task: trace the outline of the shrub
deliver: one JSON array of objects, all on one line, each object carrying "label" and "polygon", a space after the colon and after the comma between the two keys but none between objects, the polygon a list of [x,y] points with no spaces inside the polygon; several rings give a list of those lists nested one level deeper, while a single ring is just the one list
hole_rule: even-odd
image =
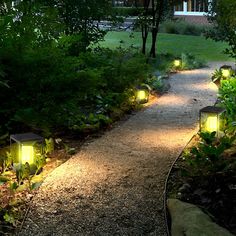
[{"label": "shrub", "polygon": [[156,75],[149,77],[146,82],[152,89],[153,90],[159,94],[161,94],[165,92],[169,89],[169,85],[170,86],[168,82],[167,83],[168,76],[164,75],[154,76]]},{"label": "shrub", "polygon": [[189,53],[182,53],[181,57],[182,61],[182,69],[195,69],[203,67],[205,64],[205,62],[201,60],[195,58],[195,56]]},{"label": "shrub", "polygon": [[203,132],[199,134],[200,138],[200,141],[197,146],[192,147],[190,151],[185,153],[184,158],[188,165],[188,173],[192,176],[208,176],[214,175],[218,173],[221,173],[230,171],[231,161],[235,163],[234,159],[229,159],[224,156],[224,151],[228,149],[232,146],[235,137],[228,137],[226,136],[222,137],[218,140],[216,137],[216,132],[209,133],[207,132],[203,133]]},{"label": "shrub", "polygon": [[[14,45],[11,45],[10,50],[0,49],[1,54],[0,59],[6,70],[6,80],[8,80],[10,88],[0,87],[0,99],[5,103],[1,106],[0,113],[1,125],[3,134],[8,131],[20,132],[24,130],[35,129],[42,131],[46,137],[55,131],[63,132],[74,131],[93,130],[110,123],[109,116],[114,107],[119,107],[124,103],[127,98],[126,90],[143,81],[146,77],[149,68],[146,62],[146,58],[142,55],[127,49],[120,48],[114,51],[107,49],[97,49],[84,53],[80,53],[79,57],[71,56],[67,54],[67,48],[63,49],[55,46],[36,48],[38,49],[25,50],[23,54],[14,49]],[[9,93],[15,96],[8,96]],[[132,105],[127,103],[127,106]]]},{"label": "shrub", "polygon": [[112,10],[113,14],[118,16],[122,16],[126,17],[131,16],[137,16],[141,13],[143,9],[142,8],[128,7],[113,7]]},{"label": "shrub", "polygon": [[203,34],[206,30],[207,29],[211,27],[209,26],[203,26],[191,23],[189,23],[183,20],[168,20],[164,22],[163,22],[160,27],[160,32],[164,33],[175,34],[192,35],[199,36]]},{"label": "shrub", "polygon": [[236,101],[236,77],[232,77],[232,78],[226,80],[222,80],[221,83],[221,85],[219,91],[219,96],[221,104],[226,108],[226,115],[228,122],[228,124],[232,124],[231,123],[236,121],[236,105],[235,107]]}]

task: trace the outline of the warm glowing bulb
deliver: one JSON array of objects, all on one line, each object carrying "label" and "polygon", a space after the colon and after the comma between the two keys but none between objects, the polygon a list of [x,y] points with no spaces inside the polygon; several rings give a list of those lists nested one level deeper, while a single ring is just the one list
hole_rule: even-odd
[{"label": "warm glowing bulb", "polygon": [[217,117],[216,116],[212,116],[207,118],[206,127],[207,131],[212,132],[217,131],[217,122],[218,124],[217,119]]},{"label": "warm glowing bulb", "polygon": [[137,99],[140,101],[146,100],[146,96],[147,98],[146,93],[144,90],[139,90],[137,93]]},{"label": "warm glowing bulb", "polygon": [[33,146],[24,146],[23,144],[21,151],[21,163],[24,164],[27,162],[30,164],[32,164],[34,160],[33,161],[34,157],[34,153]]},{"label": "warm glowing bulb", "polygon": [[228,69],[221,69],[222,75],[222,76],[226,78],[230,76],[230,70]]},{"label": "warm glowing bulb", "polygon": [[181,61],[180,60],[174,60],[174,66],[178,67],[179,65],[180,67]]}]

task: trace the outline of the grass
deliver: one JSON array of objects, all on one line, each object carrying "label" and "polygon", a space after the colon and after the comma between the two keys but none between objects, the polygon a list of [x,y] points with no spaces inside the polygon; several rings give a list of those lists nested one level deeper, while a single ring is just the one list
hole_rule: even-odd
[{"label": "grass", "polygon": [[[220,42],[215,42],[202,36],[177,35],[173,34],[160,33],[158,34],[157,49],[157,53],[170,53],[175,55],[179,55],[182,53],[190,53],[194,55],[198,58],[207,61],[231,61],[233,60],[223,53],[223,50],[226,48],[227,44]],[[139,48],[141,48],[142,41],[140,32],[133,32],[132,35],[128,32],[115,32],[109,31],[105,37],[105,41],[99,43],[103,46],[111,48],[115,48],[120,45],[127,47],[133,46]],[[147,43],[147,51],[148,53],[151,43],[151,36],[149,33],[149,37]]]}]

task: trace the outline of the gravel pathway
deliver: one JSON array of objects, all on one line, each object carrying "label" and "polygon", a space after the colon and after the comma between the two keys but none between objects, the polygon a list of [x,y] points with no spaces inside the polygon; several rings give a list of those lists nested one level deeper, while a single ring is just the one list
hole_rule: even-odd
[{"label": "gravel pathway", "polygon": [[74,236],[95,235],[109,236],[114,235],[149,235],[166,236],[163,208],[163,195],[165,179],[172,162],[180,153],[190,139],[198,131],[198,115],[199,109],[205,106],[215,104],[217,91],[216,86],[210,82],[210,73],[219,66],[215,63],[208,68],[184,72],[172,75],[169,80],[171,87],[168,93],[153,101],[149,106],[101,137],[84,145],[79,153],[57,168],[48,176],[32,202],[32,206],[22,230],[19,234],[27,236],[46,235],[53,235],[57,236],[66,235]]}]

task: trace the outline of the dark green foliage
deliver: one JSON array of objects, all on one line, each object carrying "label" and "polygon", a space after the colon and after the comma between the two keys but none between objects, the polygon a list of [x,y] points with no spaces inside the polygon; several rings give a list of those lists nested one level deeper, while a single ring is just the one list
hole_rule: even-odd
[{"label": "dark green foliage", "polygon": [[167,80],[168,80],[168,76],[166,75],[160,75],[158,76],[152,76],[148,78],[146,82],[148,83],[146,84],[149,84],[153,91],[158,92],[156,93],[161,94],[167,91],[168,91],[168,90],[170,86]]},{"label": "dark green foliage", "polygon": [[86,51],[88,47],[91,43],[95,43],[104,38],[105,32],[99,29],[98,25],[93,21],[99,21],[106,18],[106,16],[110,15],[111,11],[111,5],[110,1],[106,0],[88,0],[84,1],[72,0],[54,0],[55,5],[58,10],[59,19],[65,27],[65,35],[72,35],[80,38],[79,42],[75,40],[76,41],[70,41],[72,48],[76,48],[76,50],[80,49],[82,52]]},{"label": "dark green foliage", "polygon": [[51,154],[54,150],[54,140],[51,138],[47,139],[45,139],[45,144],[44,151],[45,155]]},{"label": "dark green foliage", "polygon": [[231,123],[236,121],[236,81],[236,77],[231,77],[230,79],[224,80],[221,81],[221,85],[219,91],[219,96],[221,104],[226,108],[226,115],[228,123],[228,125],[232,125],[233,124]]},{"label": "dark green foliage", "polygon": [[203,34],[208,28],[212,28],[209,26],[203,26],[195,24],[192,24],[182,20],[170,20],[163,22],[160,26],[160,31],[158,32],[164,33],[173,34],[192,35],[199,36]]},{"label": "dark green foliage", "polygon": [[219,70],[216,69],[212,75],[211,80],[212,78],[212,82],[219,84],[221,79],[222,79],[223,75],[222,77],[222,72],[219,68]]},{"label": "dark green foliage", "polygon": [[224,41],[228,43],[228,47],[225,51],[228,55],[234,58],[236,58],[236,36],[235,32],[236,24],[236,1],[234,0],[213,0],[210,7],[211,11],[209,12],[208,17],[209,20],[213,25],[214,26],[212,30],[208,31],[207,36],[211,38],[216,41]]},{"label": "dark green foliage", "polygon": [[181,58],[182,62],[181,69],[184,70],[188,70],[200,68],[204,66],[205,64],[205,62],[201,60],[194,58],[196,57],[189,53],[182,53]]},{"label": "dark green foliage", "polygon": [[81,130],[89,126],[99,127],[105,124],[110,123],[109,116],[112,107],[119,107],[127,98],[126,89],[136,85],[144,80],[146,76],[148,68],[144,57],[136,53],[123,49],[112,51],[108,49],[98,49],[92,52],[81,53],[80,57],[73,57],[66,54],[62,49],[55,47],[43,47],[29,51],[25,49],[24,54],[20,54],[14,49],[14,45],[11,45],[11,53],[7,53],[5,48],[0,48],[0,59],[5,68],[6,75],[10,88],[0,87],[0,99],[4,102],[1,107],[0,112],[2,131],[3,133],[8,130],[17,132],[28,127],[32,129],[41,129],[47,137],[54,130]]},{"label": "dark green foliage", "polygon": [[140,7],[137,8],[133,7],[113,7],[112,10],[113,14],[115,15],[127,17],[130,16],[137,16],[144,10]]},{"label": "dark green foliage", "polygon": [[199,176],[214,175],[219,172],[230,171],[231,162],[235,161],[231,159],[228,159],[223,155],[225,150],[229,149],[232,145],[236,137],[230,137],[224,136],[218,140],[216,137],[216,132],[208,133],[209,132],[203,133],[203,132],[199,134],[201,139],[197,146],[192,147],[190,151],[185,153],[184,157],[189,166],[188,173],[192,176]]},{"label": "dark green foliage", "polygon": [[5,171],[11,167],[13,159],[12,158],[11,154],[8,152],[7,151],[5,155],[1,154],[0,157],[0,166],[1,168],[0,173],[4,173]]}]

